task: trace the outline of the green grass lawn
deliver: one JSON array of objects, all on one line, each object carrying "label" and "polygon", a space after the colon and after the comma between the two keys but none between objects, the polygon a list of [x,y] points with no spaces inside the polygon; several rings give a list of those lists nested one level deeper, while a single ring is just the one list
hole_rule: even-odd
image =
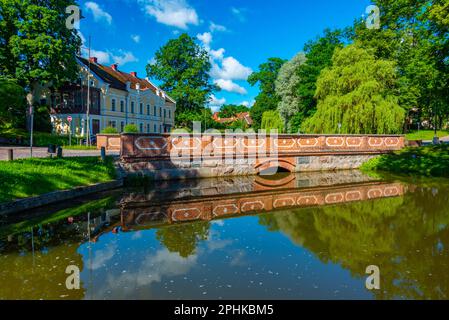
[{"label": "green grass lawn", "polygon": [[115,178],[115,170],[112,157],[108,157],[104,164],[99,157],[81,157],[77,158],[49,159],[51,158],[17,160],[10,162],[4,161],[0,161],[0,203],[22,198],[35,196],[54,191],[69,189],[75,187],[110,181]]},{"label": "green grass lawn", "polygon": [[383,171],[396,173],[415,174],[424,176],[449,177],[449,145],[445,144],[444,145],[430,146],[415,148],[407,148],[394,153],[380,156],[370,160],[364,164],[361,169],[364,171]]},{"label": "green grass lawn", "polygon": [[[434,136],[435,135],[433,130],[420,130],[419,132],[417,131],[411,132],[407,134],[406,135],[406,139],[409,140],[433,140]],[[437,135],[441,138],[442,137],[449,136],[449,132],[447,131],[437,131]]]}]

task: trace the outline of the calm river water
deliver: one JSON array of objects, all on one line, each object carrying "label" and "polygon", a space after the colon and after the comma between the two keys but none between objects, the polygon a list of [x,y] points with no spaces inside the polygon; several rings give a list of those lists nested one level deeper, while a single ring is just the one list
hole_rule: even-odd
[{"label": "calm river water", "polygon": [[[44,208],[32,213],[33,217],[21,222],[15,218],[3,218],[0,223],[0,299],[430,299],[449,299],[449,184],[445,179],[418,180],[398,177],[370,177],[357,171],[344,172],[289,175],[285,174],[274,177],[248,177],[160,183],[139,188],[118,190],[66,205]],[[379,266],[381,289],[372,291],[366,289],[366,268],[371,265]],[[80,290],[67,290],[66,283],[68,265],[80,269]]]}]

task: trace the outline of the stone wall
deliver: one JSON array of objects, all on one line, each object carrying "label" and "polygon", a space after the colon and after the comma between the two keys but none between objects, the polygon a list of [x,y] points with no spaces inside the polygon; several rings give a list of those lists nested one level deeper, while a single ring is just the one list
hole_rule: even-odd
[{"label": "stone wall", "polygon": [[[147,160],[143,160],[132,162],[122,161],[121,166],[128,175],[144,175],[156,180],[168,180],[198,178],[225,177],[226,176],[246,176],[259,174],[261,167],[256,167],[256,161],[247,161],[247,159],[237,160],[231,163],[221,160],[213,159],[215,160],[206,160],[201,163],[196,163],[189,161]],[[289,162],[293,162],[296,164],[290,172],[304,172],[327,171],[358,169],[362,164],[377,155],[327,155],[325,156],[291,157]],[[276,160],[272,160],[265,162],[275,166]],[[278,165],[283,166],[282,161],[279,161]]]},{"label": "stone wall", "polygon": [[101,134],[97,135],[97,149],[99,150],[103,147],[105,147],[106,151],[120,151],[121,149],[121,138],[119,135],[105,134]]}]

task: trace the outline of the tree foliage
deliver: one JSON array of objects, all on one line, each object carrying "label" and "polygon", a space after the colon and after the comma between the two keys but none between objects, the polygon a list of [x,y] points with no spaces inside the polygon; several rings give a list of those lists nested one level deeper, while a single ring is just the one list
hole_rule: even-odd
[{"label": "tree foliage", "polygon": [[279,70],[286,61],[280,58],[269,58],[268,61],[259,66],[259,71],[252,73],[248,78],[248,83],[252,86],[259,85],[260,92],[255,99],[256,101],[254,105],[251,109],[251,116],[253,120],[253,126],[256,131],[261,127],[263,112],[271,110],[276,110],[281,97],[276,94],[275,86],[275,82],[277,78]]},{"label": "tree foliage", "polygon": [[235,116],[240,113],[247,112],[250,110],[248,107],[242,105],[238,105],[228,104],[229,105],[224,105],[220,108],[219,115],[222,118],[230,118]]},{"label": "tree foliage", "polygon": [[5,126],[10,126],[16,128],[23,127],[24,123],[26,110],[25,93],[22,87],[17,84],[17,81],[4,78],[0,76],[0,127]]},{"label": "tree foliage", "polygon": [[449,110],[449,96],[446,89],[449,84],[449,43],[447,18],[448,14],[448,6],[447,1],[435,0],[424,1],[404,0],[393,1],[389,0],[377,0],[373,1],[380,9],[380,18],[381,28],[377,30],[367,29],[362,21],[357,22],[354,27],[354,39],[361,47],[373,49],[376,57],[395,61],[398,69],[399,83],[399,104],[406,109],[418,108],[424,117],[432,117],[436,113],[439,117],[440,126],[444,116]]},{"label": "tree foliage", "polygon": [[298,53],[297,55],[283,65],[280,70],[277,78],[275,84],[276,93],[280,98],[277,109],[284,123],[284,127],[290,131],[297,131],[297,128],[292,128],[292,124],[290,121],[292,117],[299,113],[302,101],[302,97],[298,95],[298,87],[301,83],[298,70],[306,61],[305,53]]},{"label": "tree foliage", "polygon": [[280,116],[278,111],[276,110],[271,110],[269,111],[265,111],[263,114],[261,126],[262,130],[263,128],[268,133],[272,130],[276,130],[280,133],[284,132],[284,123]]},{"label": "tree foliage", "polygon": [[210,60],[208,52],[195,42],[195,39],[184,33],[180,35],[177,39],[172,39],[157,51],[155,55],[155,62],[148,64],[146,68],[148,76],[156,79],[162,82],[161,88],[169,93],[177,102],[177,124],[179,125],[178,119],[188,118],[181,115],[184,113],[200,113],[207,103],[211,94],[219,89],[212,82],[209,73],[211,66]]},{"label": "tree foliage", "polygon": [[66,8],[71,5],[77,5],[76,1],[71,0],[38,1],[34,0],[0,0],[0,44],[0,74],[17,79],[19,84],[25,88],[28,94],[28,102],[33,105],[39,96],[41,86],[50,84],[56,86],[66,81],[76,79],[78,72],[78,66],[76,60],[76,55],[79,51],[81,40],[76,29],[70,29],[66,27]]},{"label": "tree foliage", "polygon": [[316,109],[315,93],[317,80],[322,70],[332,65],[332,57],[336,48],[340,48],[343,47],[343,40],[346,36],[345,32],[338,30],[331,31],[330,29],[325,29],[323,35],[314,40],[307,42],[304,47],[304,51],[307,61],[299,66],[298,71],[298,75],[301,80],[298,85],[297,94],[301,102],[299,105],[299,118],[303,119],[312,115]]},{"label": "tree foliage", "polygon": [[396,93],[397,83],[395,67],[395,63],[387,60],[376,59],[372,53],[355,45],[350,45],[345,48],[336,50],[332,60],[332,67],[325,69],[321,74],[317,82],[316,97],[318,101],[318,108],[314,116],[306,120],[303,127],[309,132],[322,133],[335,133],[339,131],[338,125],[341,124],[341,133],[354,134],[384,134],[401,132],[404,115],[404,111],[399,105]]}]

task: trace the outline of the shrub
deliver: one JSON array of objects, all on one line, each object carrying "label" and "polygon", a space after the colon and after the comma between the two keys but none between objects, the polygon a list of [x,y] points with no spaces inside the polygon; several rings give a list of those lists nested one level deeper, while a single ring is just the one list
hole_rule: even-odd
[{"label": "shrub", "polygon": [[124,133],[138,133],[139,131],[136,125],[134,124],[129,124],[124,127]]},{"label": "shrub", "polygon": [[101,132],[101,133],[106,134],[118,134],[118,130],[116,128],[112,127],[108,126],[110,127],[105,127]]}]

